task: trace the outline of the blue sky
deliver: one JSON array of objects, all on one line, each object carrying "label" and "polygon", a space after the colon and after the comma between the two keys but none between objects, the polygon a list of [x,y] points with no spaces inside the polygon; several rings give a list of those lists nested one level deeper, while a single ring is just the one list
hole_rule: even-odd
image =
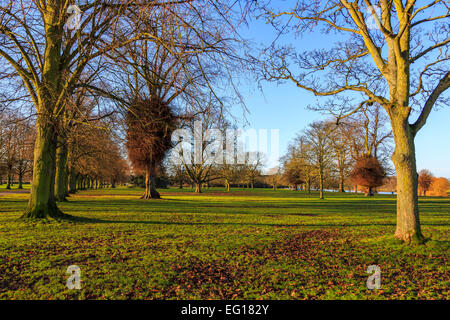
[{"label": "blue sky", "polygon": [[[299,88],[289,82],[279,85],[273,83],[263,82],[263,93],[254,84],[240,89],[250,114],[246,115],[252,129],[280,129],[280,155],[284,154],[291,139],[310,123],[316,120],[322,120],[328,117],[317,112],[311,111],[306,108],[309,104],[315,104],[317,99],[314,95]],[[433,110],[426,124],[418,134],[416,138],[417,170],[428,169],[435,175],[450,178],[450,132],[449,128],[450,112],[450,107]],[[272,27],[265,25],[263,21],[252,21],[248,27],[243,27],[241,32],[244,38],[249,38],[258,43],[271,43],[275,37]],[[291,37],[286,39],[287,42],[291,41],[300,52],[308,49],[327,46],[328,42],[320,33],[316,33],[297,38]],[[276,165],[276,159],[268,158],[268,168]],[[234,107],[233,113],[237,116],[243,112]],[[413,114],[412,118],[418,116]]]}]

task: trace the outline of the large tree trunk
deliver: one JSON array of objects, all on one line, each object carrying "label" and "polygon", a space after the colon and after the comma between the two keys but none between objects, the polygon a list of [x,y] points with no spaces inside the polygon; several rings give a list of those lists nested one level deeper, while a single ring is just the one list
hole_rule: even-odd
[{"label": "large tree trunk", "polygon": [[374,196],[373,188],[372,187],[368,187],[366,192],[365,195],[366,197],[370,197]]},{"label": "large tree trunk", "polygon": [[34,219],[34,218],[61,217],[65,215],[58,209],[54,196],[54,185],[56,157],[56,136],[54,124],[45,116],[38,116],[36,128],[36,138],[34,152],[34,163],[33,178],[28,205],[26,210],[22,217]]},{"label": "large tree trunk", "polygon": [[183,189],[183,179],[182,175],[180,175],[179,184],[179,189]]},{"label": "large tree trunk", "polygon": [[34,157],[33,178],[28,206],[23,216],[25,218],[36,218],[43,219],[49,217],[61,217],[65,215],[58,209],[54,196],[55,178],[57,133],[58,115],[54,112],[61,93],[61,77],[65,76],[61,69],[62,64],[61,49],[64,30],[64,23],[61,19],[61,13],[67,2],[56,0],[47,0],[45,9],[42,11],[45,33],[45,48],[43,54],[43,65],[41,79],[38,90],[38,105],[36,107],[38,114],[36,125],[36,137],[34,151]]},{"label": "large tree trunk", "polygon": [[397,179],[397,224],[395,233],[395,237],[406,242],[423,243],[425,239],[421,231],[419,218],[418,201],[418,176],[416,167],[416,163],[414,139],[414,135],[406,117],[391,114],[391,120],[395,142],[395,150],[392,159],[396,169]]},{"label": "large tree trunk", "polygon": [[69,188],[68,192],[69,194],[73,194],[76,193],[77,187],[77,175],[75,172],[71,171],[70,171],[68,179],[68,184]]},{"label": "large tree trunk", "polygon": [[345,192],[344,183],[345,185],[344,181],[345,181],[344,173],[341,169],[340,173],[339,188],[339,192],[345,193],[343,192]]},{"label": "large tree trunk", "polygon": [[19,171],[18,176],[18,189],[23,189],[23,175],[24,175],[22,171]]},{"label": "large tree trunk", "polygon": [[197,193],[202,193],[201,184],[202,183],[194,183],[194,192]]},{"label": "large tree trunk", "polygon": [[225,180],[226,190],[228,193],[230,190],[230,184],[228,180]]},{"label": "large tree trunk", "polygon": [[66,144],[63,138],[59,136],[58,141],[59,145],[58,145],[56,153],[56,165],[55,188],[55,197],[56,201],[61,201],[59,202],[67,201],[66,196],[67,198],[67,192],[68,178],[67,169],[68,149]]},{"label": "large tree trunk", "polygon": [[146,189],[144,195],[140,198],[143,199],[159,199],[161,198],[159,193],[156,189],[155,185],[154,178],[152,171],[154,171],[147,167],[146,172],[146,182],[145,180]]}]

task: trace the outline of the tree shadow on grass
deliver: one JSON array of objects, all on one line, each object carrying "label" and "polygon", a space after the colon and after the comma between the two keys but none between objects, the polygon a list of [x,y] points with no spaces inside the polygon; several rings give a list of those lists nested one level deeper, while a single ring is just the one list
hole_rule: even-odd
[{"label": "tree shadow on grass", "polygon": [[395,226],[395,223],[371,223],[351,224],[353,223],[345,224],[288,224],[266,223],[254,223],[232,222],[178,222],[170,221],[126,220],[112,220],[92,218],[88,217],[70,216],[70,218],[66,218],[67,221],[71,221],[77,223],[87,223],[110,224],[134,224],[157,225],[170,225],[203,226],[215,226],[225,225],[246,226],[254,226],[259,227],[259,226],[282,227],[341,227],[364,226]]}]

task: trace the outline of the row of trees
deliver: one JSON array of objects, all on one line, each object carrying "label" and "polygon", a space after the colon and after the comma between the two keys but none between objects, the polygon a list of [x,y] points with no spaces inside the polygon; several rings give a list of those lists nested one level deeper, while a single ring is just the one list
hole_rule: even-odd
[{"label": "row of trees", "polygon": [[425,196],[428,194],[430,195],[446,197],[450,188],[450,181],[443,177],[436,177],[428,170],[424,169],[419,172],[418,183],[419,195]]},{"label": "row of trees", "polygon": [[[181,107],[178,116],[191,117],[208,109],[211,101],[223,108],[224,102],[218,87],[229,83],[233,67],[244,58],[247,65],[251,57],[243,57],[235,44],[243,44],[235,36],[237,27],[251,6],[280,32],[280,36],[291,33],[306,33],[323,26],[324,38],[330,37],[330,29],[339,34],[330,40],[331,46],[297,54],[292,46],[279,45],[276,40],[253,61],[260,71],[260,78],[270,81],[291,81],[301,88],[319,96],[332,96],[332,100],[316,108],[331,112],[339,122],[361,110],[371,114],[382,107],[389,117],[395,146],[392,158],[397,173],[397,227],[395,236],[402,240],[424,242],[419,221],[414,137],[424,125],[432,109],[437,105],[446,103],[443,94],[450,86],[450,74],[445,64],[448,60],[448,26],[449,8],[444,0],[431,1],[428,5],[420,6],[416,0],[398,1],[385,0],[373,1],[319,0],[298,1],[290,8],[278,6],[278,2],[268,0],[242,3],[238,1],[145,1],[85,0],[78,3],[82,14],[79,25],[67,24],[72,17],[68,12],[72,0],[25,1],[0,1],[0,56],[2,60],[0,79],[7,89],[0,93],[9,103],[34,106],[36,128],[34,149],[33,180],[29,202],[24,218],[59,217],[63,215],[56,205],[55,189],[58,196],[64,191],[68,153],[68,126],[106,116],[112,105],[127,109],[136,117],[135,101],[153,101],[148,106],[157,104]],[[314,161],[321,181],[326,171],[327,155],[319,154]],[[323,147],[323,138],[320,133],[309,143],[319,150]],[[366,143],[365,156],[381,159],[379,154],[367,154],[372,148]],[[418,118],[411,121],[414,109],[420,112]],[[198,177],[204,171],[195,169],[191,175]],[[375,14],[374,5],[381,9],[381,17]],[[98,109],[96,113],[85,105],[96,105]],[[369,25],[368,20],[372,15],[375,25]],[[161,154],[148,159],[162,159]],[[128,133],[133,128],[128,120]],[[90,101],[81,104],[88,96]],[[328,129],[329,125],[317,124]],[[154,132],[170,132],[158,129]]]},{"label": "row of trees", "polygon": [[[125,183],[129,173],[128,165],[122,155],[119,144],[112,131],[110,122],[91,117],[83,121],[79,120],[74,124],[66,118],[67,122],[62,125],[60,135],[64,135],[65,139],[59,139],[57,147],[57,167],[55,177],[54,197],[58,201],[65,201],[69,193],[74,193],[78,189],[84,189],[90,187],[100,187],[107,184],[114,187],[116,183]],[[0,119],[0,183],[6,182],[6,188],[10,189],[15,180],[18,184],[18,189],[23,189],[23,183],[31,180],[33,169],[33,153],[35,136],[34,117],[27,117],[7,111]]]},{"label": "row of trees", "polygon": [[361,186],[365,187],[368,195],[373,195],[373,188],[382,185],[384,176],[393,173],[389,161],[392,148],[392,134],[387,125],[387,120],[378,106],[372,109],[364,108],[341,121],[330,121],[314,122],[298,135],[290,145],[288,153],[283,157],[283,170],[286,181],[292,185],[298,185],[305,184],[307,190],[310,190],[312,182],[316,182],[320,191],[320,198],[323,199],[324,182],[327,181],[330,188],[330,182],[337,181],[339,192],[345,192],[345,185]]},{"label": "row of trees", "polygon": [[32,172],[34,137],[34,129],[32,121],[11,113],[5,113],[0,115],[0,185],[6,180],[6,188],[10,189],[14,181],[18,181],[18,188],[22,190],[24,179]]},{"label": "row of trees", "polygon": [[[98,132],[92,132],[97,124],[94,119],[108,118],[113,109],[129,110],[136,116],[135,101],[143,100],[158,101],[164,104],[175,103],[176,98],[185,93],[184,101],[177,101],[178,105],[200,104],[205,92],[212,92],[219,99],[219,89],[212,84],[225,73],[219,69],[231,68],[234,62],[239,60],[231,45],[235,28],[234,20],[240,21],[239,14],[246,11],[246,6],[234,6],[234,2],[194,1],[148,1],[140,2],[124,0],[81,1],[77,4],[82,14],[75,17],[67,10],[75,1],[50,0],[21,2],[0,1],[0,56],[1,60],[0,79],[6,89],[1,93],[2,99],[15,108],[25,109],[29,105],[34,105],[35,133],[33,172],[29,203],[23,218],[64,217],[55,202],[67,196],[67,186],[74,185],[72,178],[77,176],[83,186],[97,180],[115,180],[112,173],[105,172],[105,168],[113,169],[106,159],[98,160],[106,153],[86,151],[91,146],[83,140],[93,139],[117,159],[113,162],[122,168],[119,152]],[[79,146],[87,147],[81,151],[82,157],[78,157]],[[70,147],[74,138],[77,142],[75,149]],[[118,137],[125,139],[122,131]]]}]

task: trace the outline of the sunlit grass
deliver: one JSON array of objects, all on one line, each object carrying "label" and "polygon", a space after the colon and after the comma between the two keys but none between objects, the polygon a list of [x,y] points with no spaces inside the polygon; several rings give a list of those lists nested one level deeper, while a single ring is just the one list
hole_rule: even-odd
[{"label": "sunlit grass", "polygon": [[[143,189],[122,188],[83,191],[70,197],[68,202],[59,204],[63,211],[78,219],[74,221],[43,223],[27,223],[18,220],[27,203],[28,194],[0,192],[0,299],[122,299],[126,298],[141,299],[167,298],[172,299],[226,298],[271,299],[313,299],[346,298],[352,299],[449,298],[448,243],[450,207],[450,198],[420,197],[421,219],[425,235],[434,239],[421,247],[410,247],[396,242],[392,236],[395,229],[395,197],[388,195],[378,195],[372,198],[351,194],[327,193],[325,200],[317,200],[317,193],[309,194],[303,192],[239,189],[227,194],[224,189],[211,189],[200,195],[193,194],[189,188],[161,190],[164,200],[151,201],[139,200]],[[80,266],[82,273],[82,290],[68,290],[65,286],[67,267],[73,264]],[[382,271],[382,289],[373,291],[366,289],[367,265],[378,264]]]}]

